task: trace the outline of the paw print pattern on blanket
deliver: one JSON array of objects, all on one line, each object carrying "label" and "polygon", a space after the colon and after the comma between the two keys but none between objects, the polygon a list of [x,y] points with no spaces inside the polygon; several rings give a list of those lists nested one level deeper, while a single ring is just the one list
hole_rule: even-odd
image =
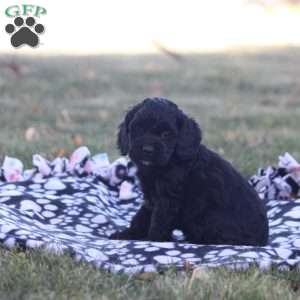
[{"label": "paw print pattern on blanket", "polygon": [[[121,241],[107,240],[110,234],[127,226],[141,204],[142,198],[132,163],[122,158],[111,164],[103,156],[96,158],[91,156],[87,148],[81,148],[69,159],[61,159],[51,163],[40,157],[35,157],[33,170],[23,171],[20,163],[8,158],[2,169],[0,185],[0,243],[9,248],[17,246],[24,248],[41,248],[58,254],[69,253],[79,260],[83,260],[93,263],[95,266],[115,272],[126,272],[153,271],[175,265],[179,270],[188,264],[214,267],[221,266],[237,269],[243,269],[254,263],[262,269],[267,269],[273,266],[283,269],[299,266],[300,260],[300,200],[274,199],[262,199],[267,205],[270,228],[270,241],[268,246],[262,247],[216,245],[196,245],[177,240],[178,234],[174,238],[174,242]],[[9,181],[10,175],[14,173],[14,167],[18,169],[19,181]]]}]

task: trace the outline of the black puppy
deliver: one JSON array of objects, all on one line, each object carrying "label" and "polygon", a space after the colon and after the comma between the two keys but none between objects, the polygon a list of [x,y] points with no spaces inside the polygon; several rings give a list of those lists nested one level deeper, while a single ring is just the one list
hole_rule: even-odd
[{"label": "black puppy", "polygon": [[200,244],[264,245],[268,242],[268,222],[264,206],[255,191],[233,166],[218,155],[201,144],[201,131],[196,122],[181,111],[175,104],[168,100],[159,98],[149,98],[138,104],[129,111],[120,127],[118,138],[118,146],[123,156],[129,154],[130,159],[138,166],[138,176],[144,196],[144,203],[133,219],[128,229],[112,234],[111,239],[125,239],[159,241],[171,241],[173,229],[181,229],[189,242]]}]

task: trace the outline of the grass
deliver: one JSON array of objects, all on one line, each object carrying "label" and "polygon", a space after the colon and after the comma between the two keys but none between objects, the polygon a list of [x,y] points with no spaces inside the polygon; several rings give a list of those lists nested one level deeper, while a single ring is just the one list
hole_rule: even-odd
[{"label": "grass", "polygon": [[191,274],[170,269],[165,274],[151,274],[147,277],[128,276],[123,274],[112,274],[95,269],[88,264],[80,263],[75,264],[71,258],[66,256],[60,257],[36,251],[25,253],[13,251],[8,252],[3,250],[0,257],[1,275],[0,287],[1,299],[131,299],[239,299],[247,300],[262,299],[278,299],[282,300],[289,299],[299,299],[299,288],[300,274],[295,271],[287,273],[280,273],[276,271],[263,273],[255,268],[242,272],[230,272],[220,268],[213,270],[204,270],[194,279]]},{"label": "grass", "polygon": [[[180,63],[164,56],[100,56],[78,57],[42,57],[4,56],[0,58],[0,129],[0,156],[8,155],[21,158],[27,167],[31,166],[31,156],[35,153],[41,153],[50,159],[58,155],[68,155],[80,144],[86,144],[93,153],[104,151],[109,153],[111,160],[119,156],[114,142],[116,129],[127,107],[148,96],[162,95],[175,101],[201,124],[204,134],[204,142],[231,161],[247,177],[254,173],[258,167],[277,163],[277,156],[286,150],[300,160],[299,118],[300,114],[300,69],[298,68],[300,49],[289,48],[256,52],[233,52],[222,54],[188,55]],[[280,272],[275,270],[263,273],[254,268],[244,272],[232,273],[221,268],[204,272],[200,277],[194,280],[189,273],[179,273],[174,270],[142,280],[122,274],[110,274],[83,263],[75,263],[69,256],[57,257],[45,253],[9,251],[0,249],[0,299],[199,299],[300,299],[300,271]],[[30,135],[27,128],[33,128]]]}]

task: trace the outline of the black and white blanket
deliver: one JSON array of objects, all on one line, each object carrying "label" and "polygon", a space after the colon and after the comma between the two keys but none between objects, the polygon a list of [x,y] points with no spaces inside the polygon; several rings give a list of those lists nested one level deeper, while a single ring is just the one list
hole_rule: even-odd
[{"label": "black and white blanket", "polygon": [[243,269],[254,263],[264,270],[274,266],[282,269],[287,269],[300,266],[300,199],[299,186],[300,180],[298,163],[287,153],[280,157],[278,167],[269,167],[261,170],[249,180],[262,196],[262,201],[266,202],[270,227],[270,236],[269,245],[265,247],[214,245],[196,245],[185,242],[182,233],[174,231],[174,242],[120,241],[107,239],[110,234],[127,226],[141,204],[142,197],[136,177],[134,165],[124,157],[110,164],[107,155],[103,153],[92,157],[87,147],[81,147],[74,152],[70,159],[60,158],[50,162],[38,155],[33,156],[33,169],[24,171],[22,162],[6,156],[0,174],[0,243],[8,248],[17,247],[24,249],[32,249],[41,248],[57,254],[70,253],[77,261],[82,260],[93,263],[97,267],[115,272],[124,272],[131,273],[157,271],[172,265],[179,269],[189,266],[206,266],[210,267],[223,266],[233,269]]}]

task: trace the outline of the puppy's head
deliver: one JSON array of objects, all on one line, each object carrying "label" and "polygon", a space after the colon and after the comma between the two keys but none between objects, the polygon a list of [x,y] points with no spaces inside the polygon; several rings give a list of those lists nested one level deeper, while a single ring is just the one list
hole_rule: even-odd
[{"label": "puppy's head", "polygon": [[184,114],[177,106],[177,105],[166,99],[160,98],[148,98],[130,109],[127,113],[123,122],[120,124],[117,143],[122,155],[128,155],[139,166],[147,168],[153,167],[166,166],[172,157],[183,161],[193,159],[198,151],[201,138],[201,131],[195,121]]}]

